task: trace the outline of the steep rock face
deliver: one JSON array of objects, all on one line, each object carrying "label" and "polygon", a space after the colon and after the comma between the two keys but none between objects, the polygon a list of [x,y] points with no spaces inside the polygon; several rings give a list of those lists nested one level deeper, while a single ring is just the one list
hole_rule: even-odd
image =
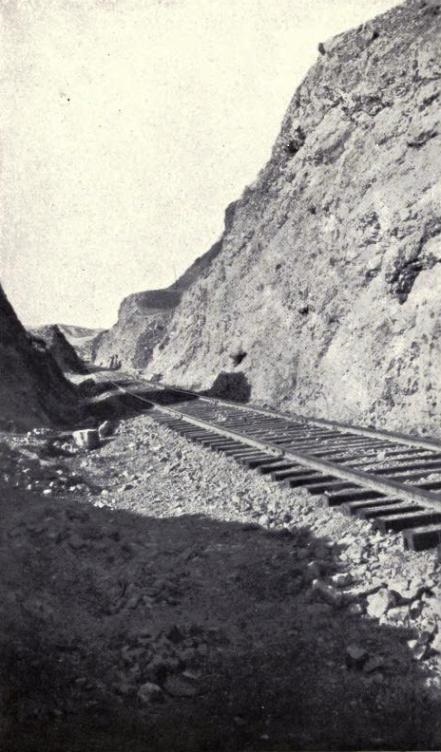
[{"label": "steep rock face", "polygon": [[398,429],[441,433],[440,370],[441,332],[441,13],[439,1],[411,0],[369,23],[325,43],[318,61],[292,98],[269,162],[234,208],[234,216],[222,239],[222,249],[205,277],[197,279],[185,296],[171,324],[167,346],[156,350],[152,367],[172,383],[206,388],[220,371],[243,371],[252,386],[252,398],[303,413]]},{"label": "steep rock face", "polygon": [[42,340],[48,351],[53,357],[62,371],[76,373],[86,373],[87,369],[85,365],[57,325],[49,325],[32,329],[31,332],[35,337]]},{"label": "steep rock face", "polygon": [[206,254],[196,260],[174,285],[165,289],[135,293],[123,299],[119,310],[117,323],[109,330],[101,333],[93,340],[91,347],[93,360],[102,365],[109,365],[112,355],[117,355],[123,366],[141,369],[147,367],[150,362],[155,346],[164,340],[175,309],[179,306],[183,292],[204,272],[220,250],[220,244],[216,243]]},{"label": "steep rock face", "polygon": [[78,408],[75,390],[65,379],[57,364],[44,346],[24,329],[0,286],[0,428],[14,427],[21,429],[67,421],[76,418]]}]

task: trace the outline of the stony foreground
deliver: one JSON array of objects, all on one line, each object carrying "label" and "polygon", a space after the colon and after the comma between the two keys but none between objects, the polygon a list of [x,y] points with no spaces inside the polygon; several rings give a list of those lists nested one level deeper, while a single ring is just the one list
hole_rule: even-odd
[{"label": "stony foreground", "polygon": [[332,512],[307,495],[277,487],[225,458],[187,442],[145,416],[128,419],[95,451],[78,450],[69,439],[52,440],[46,431],[35,431],[24,437],[4,435],[1,446],[2,520],[0,555],[1,750],[7,752],[104,750],[111,752],[343,749],[439,749],[441,742],[441,567],[433,553],[404,553],[399,538],[379,536],[367,523]]}]

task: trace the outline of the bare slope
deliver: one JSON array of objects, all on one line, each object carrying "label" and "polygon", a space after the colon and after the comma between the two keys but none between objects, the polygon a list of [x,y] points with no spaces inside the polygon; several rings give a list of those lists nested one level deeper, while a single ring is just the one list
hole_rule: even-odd
[{"label": "bare slope", "polygon": [[2,428],[9,427],[26,428],[70,419],[77,413],[76,397],[74,389],[64,378],[56,362],[41,343],[30,335],[21,324],[0,286],[0,424]]},{"label": "bare slope", "polygon": [[290,103],[268,164],[234,207],[217,255],[204,277],[199,277],[185,295],[173,320],[165,348],[157,350],[152,367],[174,383],[207,387],[220,370],[243,370],[252,385],[252,398],[307,413],[410,430],[428,430],[440,434],[441,409],[437,398],[441,385],[440,353],[441,253],[441,19],[439,2],[410,1],[371,22],[329,41]]}]

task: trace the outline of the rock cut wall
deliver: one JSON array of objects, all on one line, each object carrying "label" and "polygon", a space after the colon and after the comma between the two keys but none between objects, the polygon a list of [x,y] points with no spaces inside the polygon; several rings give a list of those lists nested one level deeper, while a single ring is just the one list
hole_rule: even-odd
[{"label": "rock cut wall", "polygon": [[155,351],[152,367],[172,383],[207,388],[220,371],[242,371],[252,386],[252,399],[307,414],[410,431],[427,431],[441,435],[441,108],[441,10],[439,1],[412,0],[379,17],[320,46],[320,57],[292,98],[268,163],[232,209],[219,252],[204,275],[196,279],[185,293],[170,325],[166,343]]}]

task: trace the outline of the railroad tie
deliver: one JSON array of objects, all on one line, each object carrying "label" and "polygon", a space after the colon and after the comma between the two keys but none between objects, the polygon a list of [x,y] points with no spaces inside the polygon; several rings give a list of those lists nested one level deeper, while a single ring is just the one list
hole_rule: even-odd
[{"label": "railroad tie", "polygon": [[409,550],[420,551],[438,546],[441,542],[441,525],[433,524],[432,525],[418,526],[408,529],[403,532],[404,547]]},{"label": "railroad tie", "polygon": [[357,516],[363,519],[373,519],[387,515],[394,515],[403,512],[407,513],[410,512],[424,511],[421,506],[415,503],[402,501],[403,502],[392,504],[383,504],[382,506],[366,507],[357,511]]},{"label": "railroad tie", "polygon": [[425,525],[437,523],[441,523],[441,513],[426,508],[425,510],[413,512],[402,512],[398,514],[385,515],[378,518],[374,519],[372,524],[382,532],[390,530],[396,532],[415,527],[419,525]]},{"label": "railroad tie", "polygon": [[375,499],[351,501],[340,504],[340,511],[341,511],[348,516],[352,516],[356,515],[361,511],[365,509],[373,509],[377,507],[383,507],[387,505],[393,506],[402,502],[402,499],[383,496],[379,494],[379,498]]}]

